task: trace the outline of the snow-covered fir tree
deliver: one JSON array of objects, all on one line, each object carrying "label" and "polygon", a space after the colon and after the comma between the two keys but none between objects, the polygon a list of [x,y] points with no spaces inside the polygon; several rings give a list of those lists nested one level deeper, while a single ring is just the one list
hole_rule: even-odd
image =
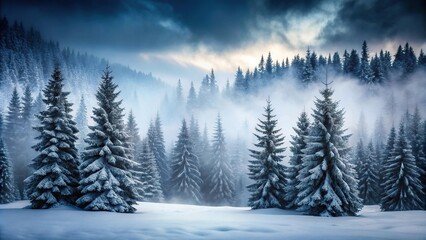
[{"label": "snow-covered fir tree", "polygon": [[113,81],[112,73],[108,66],[102,76],[102,80],[96,94],[97,104],[99,106],[93,108],[93,118],[95,125],[89,127],[90,132],[85,140],[86,144],[85,150],[82,154],[82,161],[79,168],[81,177],[79,188],[82,196],[76,202],[78,206],[86,210],[98,211],[129,212],[134,212],[136,209],[131,205],[134,205],[138,196],[135,185],[136,185],[131,172],[135,163],[132,159],[131,148],[125,129],[125,125],[123,120],[124,110],[121,106],[122,101],[117,99],[120,93],[117,89],[117,85]]},{"label": "snow-covered fir tree", "polygon": [[129,143],[130,143],[132,147],[131,146],[132,151],[131,152],[135,160],[139,155],[139,151],[141,142],[141,139],[139,133],[139,129],[138,127],[132,111],[130,111],[127,120],[125,128],[125,130],[129,138]]},{"label": "snow-covered fir tree", "polygon": [[338,108],[338,102],[332,101],[333,90],[328,87],[327,82],[325,89],[321,90],[322,99],[316,99],[314,112],[312,115],[314,122],[306,139],[307,146],[303,153],[306,155],[302,158],[303,166],[297,178],[301,182],[297,187],[299,192],[297,203],[299,207],[298,210],[306,213],[310,215],[329,216],[340,216],[355,215],[360,209],[362,205],[358,193],[356,174],[353,166],[348,160],[349,147],[347,145],[349,135],[345,135],[344,120],[344,110]]},{"label": "snow-covered fir tree", "polygon": [[32,208],[49,208],[59,204],[65,203],[74,204],[78,194],[77,188],[79,179],[77,150],[75,144],[77,139],[76,135],[78,131],[70,113],[72,104],[68,102],[67,97],[70,93],[63,90],[64,84],[64,79],[58,66],[56,66],[50,79],[47,85],[43,91],[44,95],[44,99],[47,109],[38,115],[39,125],[35,128],[39,134],[35,139],[39,141],[33,148],[38,152],[38,156],[32,160],[31,167],[33,171],[31,175],[25,180],[26,188],[26,193],[31,202]]},{"label": "snow-covered fir tree", "polygon": [[3,123],[3,117],[0,112],[0,204],[3,204],[12,202],[15,200],[15,196],[14,181],[13,176],[12,163],[8,156],[7,150],[5,145],[4,145],[2,133]]},{"label": "snow-covered fir tree", "polygon": [[12,91],[12,96],[9,103],[7,112],[5,118],[3,137],[4,142],[8,150],[9,156],[13,164],[13,168],[15,184],[17,188],[17,194],[16,198],[19,200],[24,198],[24,186],[23,182],[26,177],[27,170],[26,167],[27,164],[26,157],[21,148],[21,144],[24,140],[23,135],[24,137],[21,114],[22,109],[21,102],[18,92],[16,87]]},{"label": "snow-covered fir tree", "polygon": [[362,83],[365,84],[372,84],[372,80],[373,78],[371,68],[369,62],[369,56],[368,47],[366,41],[364,41],[362,45],[362,49],[360,67],[360,78]]},{"label": "snow-covered fir tree", "polygon": [[154,156],[154,158],[157,164],[163,193],[166,193],[168,186],[168,181],[170,177],[170,167],[167,158],[165,146],[164,135],[162,129],[162,125],[160,115],[157,113],[155,121],[153,124],[151,124],[148,130],[147,137],[148,145],[150,149]]},{"label": "snow-covered fir tree", "polygon": [[85,101],[83,94],[80,99],[78,110],[77,109],[75,120],[77,129],[79,130],[77,144],[76,143],[77,148],[79,151],[79,153],[83,152],[84,148],[84,140],[86,137],[89,131],[88,127],[87,114],[87,109]]},{"label": "snow-covered fir tree", "polygon": [[137,158],[137,161],[139,165],[137,168],[137,175],[135,176],[142,186],[139,187],[143,190],[140,193],[142,201],[155,202],[160,202],[164,201],[164,197],[163,192],[161,186],[160,177],[157,165],[154,156],[150,150],[146,139],[141,144],[140,152]]},{"label": "snow-covered fir tree", "polygon": [[201,200],[200,188],[202,181],[199,169],[198,157],[193,153],[192,144],[190,140],[187,126],[185,120],[183,120],[177,142],[175,144],[173,151],[173,156],[171,162],[171,170],[170,189],[171,199],[185,202],[198,204]]},{"label": "snow-covered fir tree", "polygon": [[399,131],[389,158],[385,161],[383,170],[385,182],[384,183],[384,195],[381,201],[381,209],[384,211],[393,211],[416,210],[422,209],[425,199],[420,180],[420,170],[416,164],[415,159],[412,153],[411,147],[407,138],[403,121],[401,121]]},{"label": "snow-covered fir tree", "polygon": [[217,118],[216,127],[213,136],[211,152],[211,158],[209,170],[209,175],[207,179],[206,179],[208,187],[209,192],[207,198],[208,202],[216,205],[227,204],[231,204],[233,199],[234,194],[234,190],[233,173],[231,169],[229,158],[226,147],[226,144],[221,121],[220,114]]},{"label": "snow-covered fir tree", "polygon": [[292,155],[289,161],[290,166],[287,171],[288,184],[286,187],[286,199],[288,202],[287,208],[297,208],[297,197],[298,191],[297,187],[300,182],[297,178],[302,167],[302,159],[304,155],[303,151],[306,147],[306,137],[309,133],[310,122],[307,114],[304,110],[298,118],[297,127],[292,128],[296,134],[292,138],[290,150]]},{"label": "snow-covered fir tree", "polygon": [[284,142],[284,138],[277,127],[277,121],[272,109],[271,102],[268,98],[264,115],[263,113],[264,120],[259,120],[254,135],[258,141],[254,145],[257,149],[250,149],[252,159],[249,162],[249,177],[255,182],[247,187],[251,195],[248,204],[252,209],[267,208],[283,208],[286,206],[285,195],[286,178],[285,177],[285,167],[281,164],[284,157],[282,154],[286,149],[282,146]]},{"label": "snow-covered fir tree", "polygon": [[[195,146],[198,150],[199,151],[194,154],[200,154],[198,155],[197,155],[199,162],[199,168],[202,180],[203,179],[207,179],[210,173],[210,168],[209,170],[211,158],[210,156],[211,150],[210,142],[209,142],[207,126],[205,124],[202,136],[199,139],[199,145]],[[207,182],[203,182],[201,186],[201,192],[202,196],[207,196],[209,191],[208,187]]]},{"label": "snow-covered fir tree", "polygon": [[302,82],[305,86],[308,85],[313,82],[314,76],[314,71],[313,67],[311,63],[311,54],[309,49],[308,48],[306,55],[306,59],[305,63],[303,67],[302,76]]},{"label": "snow-covered fir tree", "polygon": [[359,168],[360,170],[358,174],[359,180],[359,189],[360,197],[363,201],[363,205],[369,205],[378,204],[380,201],[380,197],[378,169],[378,163],[377,156],[371,140],[366,149],[365,157],[359,162],[360,166]]}]

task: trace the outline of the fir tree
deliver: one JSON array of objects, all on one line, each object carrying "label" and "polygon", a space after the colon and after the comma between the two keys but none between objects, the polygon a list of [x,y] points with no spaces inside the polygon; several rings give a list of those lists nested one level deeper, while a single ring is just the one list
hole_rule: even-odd
[{"label": "fir tree", "polygon": [[154,124],[150,125],[148,130],[148,134],[147,139],[150,150],[153,154],[157,165],[160,176],[160,181],[163,192],[165,194],[168,187],[168,182],[167,182],[170,177],[170,167],[168,162],[165,148],[165,144],[161,121],[159,114],[157,112],[156,118]]},{"label": "fir tree", "polygon": [[128,140],[132,147],[132,151],[131,152],[133,157],[136,159],[139,154],[139,150],[141,142],[141,139],[139,133],[139,129],[138,127],[132,111],[131,109],[130,111],[127,119],[126,128],[125,126],[126,134],[127,134],[129,138]]},{"label": "fir tree", "polygon": [[297,186],[301,183],[297,178],[303,165],[302,163],[302,159],[304,155],[303,151],[306,147],[306,137],[308,136],[309,132],[310,123],[307,115],[305,111],[301,113],[299,119],[298,117],[297,127],[293,128],[296,134],[292,138],[290,150],[292,154],[289,162],[290,166],[287,173],[288,183],[286,190],[287,194],[286,199],[289,203],[286,208],[294,208],[298,205],[296,201],[298,193]]},{"label": "fir tree", "polygon": [[333,66],[333,70],[337,73],[341,73],[342,71],[342,66],[339,54],[337,53],[339,52],[335,52],[333,56],[332,65]]},{"label": "fir tree", "polygon": [[353,49],[350,54],[349,56],[347,73],[348,73],[354,77],[359,77],[360,75],[360,61],[359,56],[356,50]]},{"label": "fir tree", "polygon": [[164,201],[163,191],[162,191],[159,172],[154,156],[150,150],[146,140],[141,143],[141,150],[139,156],[137,157],[137,161],[139,164],[137,177],[140,182],[142,190],[141,198],[143,201],[156,202],[160,202]]},{"label": "fir tree", "polygon": [[3,142],[2,130],[3,124],[3,118],[1,114],[0,115],[0,204],[3,204],[13,202],[15,199],[15,194],[14,183],[13,178],[12,163],[8,157],[7,151],[6,147]]},{"label": "fir tree", "polygon": [[8,150],[9,156],[13,164],[13,168],[15,184],[17,188],[17,194],[16,198],[19,200],[24,198],[24,186],[23,182],[26,177],[26,163],[25,156],[23,156],[23,152],[20,147],[23,140],[24,133],[22,123],[21,112],[22,110],[21,105],[21,101],[16,86],[13,90],[11,99],[8,106],[8,111],[5,117],[4,131],[3,136],[4,142]]},{"label": "fir tree", "polygon": [[234,90],[237,95],[237,96],[242,94],[245,93],[245,80],[243,74],[243,73],[240,67],[238,67],[235,78],[234,86]]},{"label": "fir tree", "polygon": [[361,59],[360,68],[360,74],[359,76],[363,84],[371,84],[372,82],[372,74],[369,62],[369,58],[368,47],[366,41],[364,41],[362,47]]},{"label": "fir tree", "polygon": [[265,69],[266,73],[268,76],[269,77],[273,76],[272,75],[273,67],[273,62],[270,51],[268,54],[268,55],[265,65]]},{"label": "fir tree", "polygon": [[209,88],[210,96],[210,97],[215,98],[217,97],[218,93],[218,89],[217,82],[215,76],[214,71],[212,68],[209,79],[209,84],[210,90]]},{"label": "fir tree", "polygon": [[215,131],[213,135],[212,146],[212,150],[209,175],[207,179],[208,187],[209,190],[208,195],[208,199],[210,203],[217,204],[231,204],[233,199],[234,194],[233,173],[231,169],[229,158],[227,153],[225,139],[222,126],[220,115],[218,115],[216,125]]},{"label": "fir tree", "polygon": [[345,135],[343,109],[338,109],[338,102],[334,102],[331,97],[333,93],[326,82],[326,88],[321,91],[322,99],[318,99],[314,102],[316,107],[313,114],[314,122],[307,139],[307,148],[303,151],[305,155],[302,159],[303,165],[298,176],[300,183],[297,187],[299,192],[297,202],[299,206],[298,210],[311,215],[330,216],[339,216],[354,215],[361,209],[361,201],[358,196],[357,182],[353,165],[349,162],[347,158],[349,150],[347,143],[349,135]]},{"label": "fir tree", "polygon": [[131,173],[134,163],[131,158],[131,149],[123,120],[123,113],[124,109],[121,106],[122,101],[117,99],[120,92],[116,91],[117,85],[113,82],[113,78],[108,66],[103,74],[101,83],[96,94],[98,106],[93,109],[93,118],[95,125],[89,127],[91,131],[85,141],[87,145],[82,155],[82,162],[80,166],[80,173],[82,178],[80,182],[79,189],[82,195],[77,201],[78,206],[86,210],[99,211],[128,212],[135,212],[133,205],[138,196],[135,186],[136,184]]},{"label": "fir tree", "polygon": [[84,140],[86,137],[89,131],[88,127],[87,114],[87,108],[85,102],[84,96],[82,95],[80,99],[79,107],[76,114],[75,120],[77,129],[79,130],[77,143],[76,144],[77,148],[81,154],[82,151],[83,153],[84,147]]},{"label": "fir tree", "polygon": [[420,53],[421,54],[419,54],[417,62],[419,67],[425,70],[426,68],[426,56],[421,48]]},{"label": "fir tree", "polygon": [[424,200],[425,199],[420,180],[420,170],[417,166],[411,151],[411,147],[406,137],[405,128],[403,122],[401,122],[399,131],[391,155],[385,163],[384,168],[385,179],[384,186],[384,195],[381,202],[381,209],[385,211],[393,211],[416,210],[423,208]]},{"label": "fir tree", "polygon": [[365,158],[361,160],[360,164],[359,179],[359,187],[360,197],[365,205],[379,204],[379,184],[378,167],[377,162],[378,164],[377,156],[374,149],[372,141],[368,146],[366,151]]},{"label": "fir tree", "polygon": [[40,141],[33,148],[38,152],[38,156],[34,159],[30,165],[33,170],[32,174],[25,180],[26,188],[26,193],[31,202],[32,208],[48,208],[63,203],[75,204],[74,203],[78,195],[77,187],[79,179],[77,150],[75,146],[78,131],[70,113],[72,104],[68,102],[67,97],[70,93],[63,91],[64,81],[62,74],[58,66],[56,66],[51,77],[44,91],[44,100],[48,108],[37,116],[41,124],[35,128],[40,134],[35,138]]},{"label": "fir tree", "polygon": [[200,189],[202,182],[200,176],[198,158],[193,154],[192,143],[190,140],[188,131],[185,120],[183,120],[178,139],[174,147],[171,165],[171,174],[170,185],[171,197],[175,200],[198,204],[201,200]]},{"label": "fir tree", "polygon": [[197,97],[193,83],[193,81],[191,81],[191,85],[189,91],[187,101],[187,107],[189,111],[192,111],[197,105]]},{"label": "fir tree", "polygon": [[284,189],[286,185],[285,172],[285,167],[281,163],[284,157],[282,154],[285,150],[282,146],[285,138],[280,134],[281,129],[277,129],[277,121],[272,113],[273,111],[270,100],[268,99],[264,114],[265,120],[259,120],[254,135],[257,139],[257,143],[253,145],[258,148],[256,149],[250,150],[252,159],[249,165],[249,177],[256,182],[248,186],[248,189],[251,195],[249,199],[249,205],[252,209],[267,208],[282,208],[286,205]]},{"label": "fir tree", "polygon": [[22,102],[22,110],[21,115],[22,125],[25,130],[24,131],[24,132],[28,132],[31,128],[31,124],[32,116],[31,117],[33,104],[33,99],[31,95],[31,91],[29,85],[27,85],[24,92],[24,95],[21,102]]},{"label": "fir tree", "polygon": [[311,56],[310,51],[308,48],[306,55],[306,60],[303,68],[302,77],[302,82],[305,86],[308,85],[313,82],[314,74],[314,70],[311,64]]}]

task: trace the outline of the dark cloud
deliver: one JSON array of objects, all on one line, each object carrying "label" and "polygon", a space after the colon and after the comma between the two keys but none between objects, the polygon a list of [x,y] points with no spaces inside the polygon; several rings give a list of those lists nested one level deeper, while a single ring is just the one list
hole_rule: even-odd
[{"label": "dark cloud", "polygon": [[[291,1],[265,0],[246,1],[240,0],[209,0],[205,1],[193,0],[161,0],[157,1],[147,0],[127,0],[123,1],[115,0],[49,0],[5,0],[3,6],[2,14],[38,28],[50,38],[69,44],[90,47],[111,47],[120,50],[140,50],[145,51],[166,49],[184,44],[196,44],[203,43],[211,48],[222,49],[227,49],[257,40],[259,32],[270,34],[271,28],[262,32],[262,28],[273,18],[281,17],[288,13],[305,13],[321,2],[313,0]],[[285,24],[284,17],[281,21]]]},{"label": "dark cloud", "polygon": [[364,40],[373,43],[382,43],[387,40],[392,40],[401,41],[402,44],[407,41],[413,43],[424,43],[426,40],[426,9],[424,0],[404,0],[400,1],[390,0],[367,0],[363,1],[355,0],[348,0],[343,2],[340,10],[338,10],[336,18],[327,25],[323,30],[319,38],[325,41],[325,46],[334,46],[338,45],[349,46],[358,46]]}]

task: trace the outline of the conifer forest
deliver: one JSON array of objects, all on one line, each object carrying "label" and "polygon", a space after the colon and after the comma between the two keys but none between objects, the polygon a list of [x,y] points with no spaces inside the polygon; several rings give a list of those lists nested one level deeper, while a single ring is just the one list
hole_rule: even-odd
[{"label": "conifer forest", "polygon": [[199,1],[137,0],[41,1],[7,0],[0,2],[0,239],[351,239],[423,239],[426,235],[426,13],[422,1],[358,1],[348,0],[292,1]]}]

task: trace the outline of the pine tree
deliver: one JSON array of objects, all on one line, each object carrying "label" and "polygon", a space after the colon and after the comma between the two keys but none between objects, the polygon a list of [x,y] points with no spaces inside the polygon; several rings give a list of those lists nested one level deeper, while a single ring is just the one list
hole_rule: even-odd
[{"label": "pine tree", "polygon": [[209,175],[207,179],[208,187],[209,190],[208,195],[208,200],[213,204],[231,204],[233,199],[234,194],[233,173],[231,169],[229,158],[227,153],[225,139],[222,126],[220,115],[218,115],[216,125],[215,131],[213,135],[212,146],[212,150]]},{"label": "pine tree", "polygon": [[176,88],[176,99],[177,103],[182,103],[183,101],[183,90],[182,86],[181,81],[179,78],[178,81]]},{"label": "pine tree", "polygon": [[235,92],[237,96],[242,95],[244,92],[245,94],[245,80],[243,74],[243,73],[240,67],[238,67],[235,78],[234,87],[234,92]]},{"label": "pine tree", "polygon": [[[425,155],[422,148],[422,121],[420,113],[418,106],[416,106],[414,113],[410,118],[409,120],[407,132],[408,134],[408,139],[410,144],[412,148],[412,153],[415,159],[417,167],[421,167],[425,165],[426,165],[426,162]],[[424,174],[426,173],[422,173],[422,175]]]},{"label": "pine tree", "polygon": [[290,203],[285,207],[290,208],[294,208],[298,205],[296,201],[298,193],[297,186],[301,183],[297,178],[303,165],[302,159],[304,155],[303,151],[306,147],[306,137],[308,136],[309,132],[310,123],[307,115],[305,111],[301,113],[299,119],[298,117],[297,127],[292,129],[295,131],[296,135],[292,136],[292,141],[290,141],[291,145],[290,150],[292,154],[289,162],[290,166],[287,173],[288,183],[286,190],[287,193],[286,200]]},{"label": "pine tree", "polygon": [[[199,168],[201,176],[201,179],[207,179],[210,173],[210,169],[209,168],[211,164],[210,161],[211,161],[211,157],[210,155],[211,151],[211,147],[209,141],[207,129],[207,127],[205,124],[204,128],[203,133],[199,140],[200,144],[198,147],[199,148],[199,152],[195,152],[199,154],[200,155],[197,155],[199,162]],[[205,180],[201,186],[201,192],[202,196],[208,196],[209,189],[206,181],[205,183]]]},{"label": "pine tree", "polygon": [[171,169],[170,190],[172,199],[189,203],[193,203],[197,204],[201,202],[200,188],[202,181],[199,170],[198,158],[193,154],[192,143],[190,140],[188,131],[185,120],[183,120],[178,139],[174,147],[171,165]]},{"label": "pine tree", "polygon": [[22,125],[21,112],[22,111],[20,98],[18,94],[16,86],[13,90],[11,99],[8,106],[8,111],[5,117],[4,132],[3,134],[4,138],[4,142],[8,150],[9,156],[13,164],[13,168],[15,184],[17,188],[17,199],[23,199],[25,194],[24,191],[24,186],[23,182],[26,177],[26,163],[25,156],[23,156],[23,152],[20,147],[23,140],[24,133]]},{"label": "pine tree", "polygon": [[147,139],[150,150],[153,154],[157,165],[160,176],[160,182],[162,187],[163,193],[167,193],[166,191],[168,188],[168,181],[170,177],[170,167],[167,158],[165,147],[164,136],[163,136],[161,120],[159,115],[157,112],[156,118],[154,124],[151,124],[148,130],[148,134]]},{"label": "pine tree", "polygon": [[337,53],[339,52],[335,52],[333,56],[332,65],[333,66],[333,70],[337,73],[341,73],[342,71],[342,66],[339,54]]},{"label": "pine tree", "polygon": [[345,74],[349,74],[350,72],[350,56],[346,49],[344,50],[343,59],[343,73]]},{"label": "pine tree", "polygon": [[85,102],[84,96],[82,95],[80,99],[79,107],[76,114],[75,120],[77,129],[79,130],[77,143],[76,144],[77,148],[81,154],[82,151],[83,153],[84,147],[84,140],[86,137],[89,131],[88,127],[87,114],[87,108]]},{"label": "pine tree", "polygon": [[197,97],[193,83],[193,81],[191,81],[191,85],[189,91],[187,101],[187,108],[190,112],[191,111],[197,106]]},{"label": "pine tree", "polygon": [[23,131],[26,132],[27,132],[31,130],[31,124],[32,116],[31,116],[33,104],[33,99],[31,95],[31,91],[29,85],[27,85],[24,92],[24,95],[21,102],[22,102],[22,110],[21,115],[22,125],[25,130]]},{"label": "pine tree", "polygon": [[268,55],[265,65],[265,69],[266,73],[268,76],[269,77],[273,76],[272,75],[273,67],[273,62],[270,51],[268,54]]},{"label": "pine tree", "polygon": [[160,202],[164,201],[163,192],[161,186],[160,177],[157,164],[155,160],[154,156],[150,150],[148,144],[145,139],[141,144],[141,150],[139,156],[137,157],[137,161],[139,164],[137,178],[141,185],[142,191],[141,198],[143,201],[154,202]]},{"label": "pine tree", "polygon": [[424,69],[426,69],[426,56],[421,48],[420,53],[418,57],[417,64],[418,62],[418,67]]},{"label": "pine tree", "polygon": [[256,129],[257,133],[253,134],[257,139],[257,143],[253,145],[257,148],[250,150],[252,159],[249,165],[249,177],[256,182],[248,186],[248,189],[251,195],[249,199],[249,205],[252,209],[267,208],[281,208],[285,207],[287,203],[284,198],[285,196],[285,187],[287,182],[285,176],[285,167],[281,163],[284,157],[282,154],[285,150],[283,146],[284,138],[280,132],[282,130],[277,128],[277,121],[272,113],[273,111],[270,100],[268,99],[264,114],[265,120],[259,120]]},{"label": "pine tree", "polygon": [[303,165],[298,176],[300,183],[298,186],[299,193],[297,202],[299,206],[298,210],[311,215],[330,216],[339,216],[354,215],[361,209],[361,201],[358,196],[357,182],[354,167],[347,159],[349,150],[347,143],[349,135],[345,135],[343,109],[338,109],[338,102],[334,102],[331,97],[333,93],[326,82],[326,88],[321,91],[322,99],[318,99],[314,102],[316,107],[313,114],[314,122],[309,134],[306,139],[307,143],[307,148],[303,151],[305,155],[302,159]]},{"label": "pine tree", "polygon": [[384,186],[384,195],[381,202],[381,209],[384,211],[394,211],[415,210],[422,209],[423,207],[425,197],[422,188],[420,180],[420,170],[417,166],[411,151],[411,147],[406,137],[404,123],[401,122],[399,131],[391,155],[385,163],[384,168],[385,179]]},{"label": "pine tree", "polygon": [[1,114],[0,115],[0,204],[3,204],[13,202],[15,199],[15,193],[13,175],[12,167],[12,163],[8,157],[7,151],[6,147],[3,142],[2,130],[3,126],[3,118]]},{"label": "pine tree", "polygon": [[209,88],[210,96],[210,97],[214,99],[215,98],[217,97],[218,93],[218,89],[217,82],[215,76],[214,71],[212,68],[209,79],[209,84],[210,90]]},{"label": "pine tree", "polygon": [[360,61],[359,56],[356,50],[353,49],[350,54],[349,56],[347,73],[348,73],[354,77],[359,77],[360,75]]},{"label": "pine tree", "polygon": [[127,120],[125,131],[129,138],[128,140],[132,147],[132,149],[131,153],[135,160],[139,154],[140,145],[141,143],[141,139],[139,133],[139,129],[138,127],[132,110],[130,110]]},{"label": "pine tree", "polygon": [[35,138],[40,141],[33,147],[38,153],[37,157],[33,159],[30,165],[33,170],[32,174],[25,180],[26,188],[26,193],[31,202],[32,208],[48,208],[63,203],[75,204],[74,203],[78,195],[77,187],[79,179],[77,150],[75,146],[78,131],[70,113],[72,104],[68,102],[67,97],[70,93],[63,90],[64,80],[61,71],[57,65],[45,89],[43,90],[44,96],[43,101],[47,104],[47,109],[39,114],[38,117],[40,124],[35,128],[40,134]]},{"label": "pine tree", "polygon": [[366,84],[372,84],[372,73],[369,62],[369,58],[368,47],[366,41],[364,41],[362,47],[361,59],[360,68],[360,73],[359,78],[360,76],[361,83]]},{"label": "pine tree", "polygon": [[124,109],[121,106],[122,101],[117,99],[120,92],[116,91],[117,87],[114,81],[108,66],[103,74],[101,83],[96,94],[98,106],[93,109],[93,118],[95,125],[89,127],[91,131],[85,141],[87,145],[82,155],[82,162],[80,166],[80,174],[82,178],[80,182],[79,189],[82,195],[77,201],[78,206],[86,210],[99,211],[128,212],[135,212],[133,205],[138,196],[135,186],[136,184],[131,173],[134,163],[131,158],[131,149],[123,120],[123,113]]},{"label": "pine tree", "polygon": [[360,164],[359,179],[359,187],[360,197],[365,205],[371,205],[379,203],[379,184],[378,167],[377,162],[378,164],[377,156],[374,149],[372,141],[368,145],[366,153],[365,158],[361,160]]},{"label": "pine tree", "polygon": [[302,83],[306,86],[313,82],[314,76],[314,70],[311,64],[311,56],[310,51],[308,48],[306,55],[306,60],[303,68],[302,77]]}]

